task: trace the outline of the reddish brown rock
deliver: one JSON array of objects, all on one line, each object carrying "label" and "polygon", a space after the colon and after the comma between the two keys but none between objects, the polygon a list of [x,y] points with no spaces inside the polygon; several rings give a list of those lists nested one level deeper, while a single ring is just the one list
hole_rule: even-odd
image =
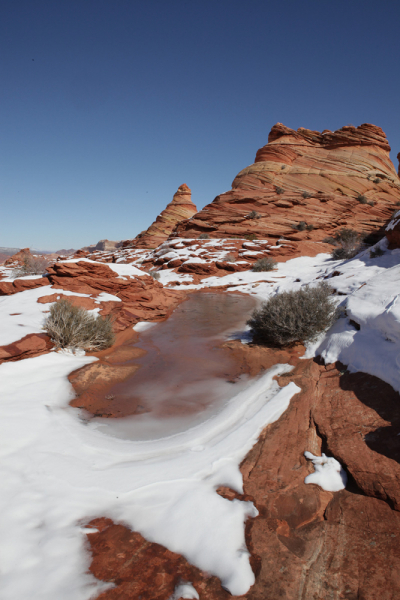
[{"label": "reddish brown rock", "polygon": [[7,361],[15,361],[36,356],[46,353],[53,347],[49,337],[45,334],[29,334],[20,340],[8,345],[0,347],[0,363]]},{"label": "reddish brown rock", "polygon": [[27,290],[49,285],[49,281],[47,277],[41,277],[43,278],[27,279],[16,279],[11,282],[0,282],[0,296],[10,295]]},{"label": "reddish brown rock", "polygon": [[[258,150],[254,164],[239,172],[232,185],[232,190],[219,196],[191,219],[178,225],[172,235],[184,237],[198,237],[200,233],[206,232],[212,237],[242,237],[251,233],[261,239],[289,237],[295,241],[321,241],[342,227],[352,228],[364,233],[376,232],[385,225],[397,201],[400,201],[400,182],[389,156],[390,147],[382,129],[366,123],[358,127],[346,126],[334,132],[326,131],[322,133],[301,128],[295,131],[279,123],[272,128],[267,145]],[[313,230],[296,231],[292,229],[304,220]],[[366,197],[361,201],[371,203],[361,203],[357,198],[362,196]],[[257,213],[256,218],[251,218],[253,210]]]},{"label": "reddish brown rock", "polygon": [[109,267],[104,264],[81,261],[76,263],[56,263],[48,269],[50,282],[55,289],[66,290],[79,293],[85,293],[97,296],[99,292],[107,292],[117,297],[122,301],[110,301],[101,303],[101,315],[110,315],[114,320],[114,331],[120,331],[134,324],[140,320],[148,320],[155,321],[165,319],[184,297],[184,293],[166,289],[151,276],[144,275],[139,277],[121,278]]},{"label": "reddish brown rock", "polygon": [[398,210],[394,216],[386,229],[386,237],[388,241],[388,248],[391,249],[400,248],[400,210]]},{"label": "reddish brown rock", "polygon": [[[252,554],[252,567],[256,576],[256,583],[242,598],[248,600],[281,599],[290,600],[323,600],[332,599],[393,600],[400,596],[400,513],[397,509],[400,498],[400,454],[397,434],[400,429],[400,396],[385,383],[364,373],[348,374],[342,365],[324,367],[311,360],[298,360],[298,352],[247,347],[242,350],[236,342],[228,342],[233,352],[239,352],[248,366],[255,357],[257,368],[268,368],[275,362],[290,362],[297,365],[294,371],[279,378],[280,386],[293,380],[302,390],[294,397],[288,409],[277,422],[267,427],[241,466],[244,479],[244,499],[254,500],[260,515],[246,523],[246,543]],[[211,600],[230,597],[215,578],[210,578],[178,556],[119,525],[101,519],[91,523],[101,531],[88,536],[94,555],[91,571],[100,579],[115,582],[117,587],[100,595],[101,600],[134,599],[140,597],[168,600],[177,582],[174,576],[193,582],[201,598]],[[303,478],[314,469],[303,457],[305,449],[317,454],[325,452],[341,461],[350,476],[346,490],[334,493],[324,491],[316,485],[306,485]],[[238,495],[225,487],[217,491],[227,499],[233,499]]]},{"label": "reddish brown rock", "polygon": [[186,184],[182,184],[174,195],[173,199],[145,232],[140,233],[132,242],[132,247],[137,248],[154,248],[158,246],[166,240],[177,224],[190,218],[198,211],[191,199],[191,190]]}]

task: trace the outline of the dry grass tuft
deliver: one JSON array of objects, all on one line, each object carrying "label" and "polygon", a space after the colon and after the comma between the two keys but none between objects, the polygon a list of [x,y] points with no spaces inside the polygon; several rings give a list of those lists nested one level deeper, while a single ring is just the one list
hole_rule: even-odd
[{"label": "dry grass tuft", "polygon": [[254,311],[251,318],[247,322],[253,333],[255,342],[260,342],[268,345],[281,347],[315,339],[319,333],[332,325],[337,315],[337,311],[331,295],[333,290],[325,281],[314,287],[306,286],[297,291],[283,292],[272,297],[264,303],[260,309]]},{"label": "dry grass tuft", "polygon": [[114,342],[115,338],[112,327],[112,322],[108,317],[104,318],[93,314],[83,308],[72,305],[67,299],[62,299],[51,305],[50,313],[45,322],[43,328],[48,334],[57,348],[77,348],[89,351],[95,351],[110,347]]}]

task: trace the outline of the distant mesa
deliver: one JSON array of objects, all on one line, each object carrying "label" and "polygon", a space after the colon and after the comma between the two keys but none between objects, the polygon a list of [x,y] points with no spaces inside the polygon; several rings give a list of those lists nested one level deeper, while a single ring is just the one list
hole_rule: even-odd
[{"label": "distant mesa", "polygon": [[140,233],[132,242],[132,247],[140,249],[155,248],[167,239],[179,223],[183,225],[198,211],[191,199],[191,191],[187,184],[182,184],[174,195],[172,200],[147,230]]},{"label": "distant mesa", "polygon": [[260,239],[284,237],[292,241],[321,241],[343,227],[352,228],[367,234],[381,230],[388,220],[400,196],[400,181],[389,155],[390,147],[385,134],[381,128],[371,124],[364,124],[357,127],[348,125],[334,132],[327,130],[320,132],[302,128],[293,130],[278,122],[272,128],[268,138],[268,144],[257,151],[254,163],[240,172],[233,181],[231,190],[218,196],[192,218],[178,224],[173,236],[195,238],[205,233],[214,238],[244,237],[250,234]]}]

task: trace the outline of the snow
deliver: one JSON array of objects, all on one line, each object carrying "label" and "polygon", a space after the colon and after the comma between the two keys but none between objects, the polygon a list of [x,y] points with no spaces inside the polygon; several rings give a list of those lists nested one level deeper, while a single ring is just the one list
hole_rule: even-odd
[{"label": "snow", "polygon": [[87,572],[90,559],[84,548],[84,524],[101,514],[139,531],[147,540],[157,542],[186,557],[192,564],[219,577],[226,588],[234,595],[244,594],[254,581],[244,537],[244,521],[258,512],[251,502],[229,501],[214,492],[219,485],[227,485],[241,493],[243,480],[238,465],[255,442],[261,430],[281,415],[299,388],[292,383],[280,390],[273,376],[291,370],[288,365],[277,365],[230,401],[220,412],[201,424],[180,434],[151,441],[122,440],[100,433],[95,425],[78,418],[78,410],[67,407],[73,393],[66,376],[72,371],[96,360],[92,357],[80,357],[58,353],[50,353],[39,357],[0,365],[0,384],[3,394],[0,410],[1,476],[3,491],[0,502],[3,574],[0,593],[2,600],[14,600],[32,597],[32,589],[40,600],[88,600],[98,589],[98,582]]},{"label": "snow", "polygon": [[177,586],[176,586],[175,590],[168,600],[190,599],[199,600],[199,595],[193,586],[188,582],[183,582]]},{"label": "snow", "polygon": [[[67,403],[74,396],[66,375],[96,358],[55,352],[43,356],[0,365],[1,403],[0,407],[1,477],[4,492],[0,498],[3,574],[0,596],[4,600],[32,598],[32,589],[40,600],[86,600],[106,587],[88,573],[90,557],[85,548],[85,524],[92,518],[104,515],[143,534],[147,540],[157,542],[186,557],[192,564],[219,577],[226,588],[234,595],[245,594],[254,581],[244,537],[244,521],[257,515],[257,511],[251,502],[227,501],[214,491],[221,484],[242,492],[242,480],[239,465],[267,424],[279,418],[298,389],[293,382],[281,390],[273,377],[292,368],[287,365],[277,365],[230,400],[219,412],[184,432],[151,440],[122,439],[105,433],[96,422],[89,422]],[[289,260],[270,272],[239,272],[220,277],[208,277],[195,286],[192,276],[165,269],[159,271],[162,284],[186,283],[183,289],[197,289],[227,286],[229,291],[251,294],[260,302],[275,294],[326,280],[335,291],[334,300],[342,309],[342,317],[313,344],[308,344],[305,357],[322,356],[327,364],[339,360],[352,372],[363,371],[379,377],[400,391],[400,250],[389,250],[383,239],[373,249],[382,248],[383,256],[371,259],[368,249],[350,261],[334,261],[326,254]],[[0,298],[0,345],[11,343],[30,333],[39,333],[49,305],[36,303],[39,297],[55,293],[49,286]],[[336,458],[306,454],[316,470],[304,480],[330,491],[344,489],[347,476]],[[197,256],[207,246],[220,260],[228,249],[224,240],[210,240],[200,245],[176,239],[171,242],[171,250],[182,259],[203,263],[206,258]],[[146,274],[132,264],[106,263],[121,277]],[[181,582],[172,597],[198,598],[196,591],[188,582]],[[138,263],[152,253],[131,251]],[[247,330],[236,335],[245,343],[251,339]],[[119,300],[103,292],[96,300]],[[141,332],[150,324],[142,321],[133,328]],[[257,249],[247,242],[249,251]],[[129,256],[124,249],[121,258]]]},{"label": "snow", "polygon": [[158,323],[152,322],[142,321],[137,323],[133,326],[133,329],[138,332],[144,331],[156,325]]},{"label": "snow", "polygon": [[303,453],[307,459],[312,461],[316,471],[305,478],[305,484],[314,484],[319,485],[323,490],[335,492],[345,488],[347,481],[347,475],[339,462],[334,457],[327,457],[323,452],[321,457],[316,456],[307,451]]}]

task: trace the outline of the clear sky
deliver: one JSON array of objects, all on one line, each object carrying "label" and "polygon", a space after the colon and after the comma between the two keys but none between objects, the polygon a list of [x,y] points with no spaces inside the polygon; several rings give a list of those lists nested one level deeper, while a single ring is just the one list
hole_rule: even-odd
[{"label": "clear sky", "polygon": [[236,173],[253,162],[257,149],[266,144],[270,127],[279,121],[293,128],[332,129],[369,122],[381,126],[387,134],[396,168],[400,142],[400,2],[393,0],[246,0],[1,0],[0,5],[0,119],[1,123],[0,188],[0,246],[25,247],[44,249],[78,248],[105,238],[113,240],[129,239],[148,227],[182,183],[188,183],[198,209],[213,200],[216,195],[229,189]]}]

